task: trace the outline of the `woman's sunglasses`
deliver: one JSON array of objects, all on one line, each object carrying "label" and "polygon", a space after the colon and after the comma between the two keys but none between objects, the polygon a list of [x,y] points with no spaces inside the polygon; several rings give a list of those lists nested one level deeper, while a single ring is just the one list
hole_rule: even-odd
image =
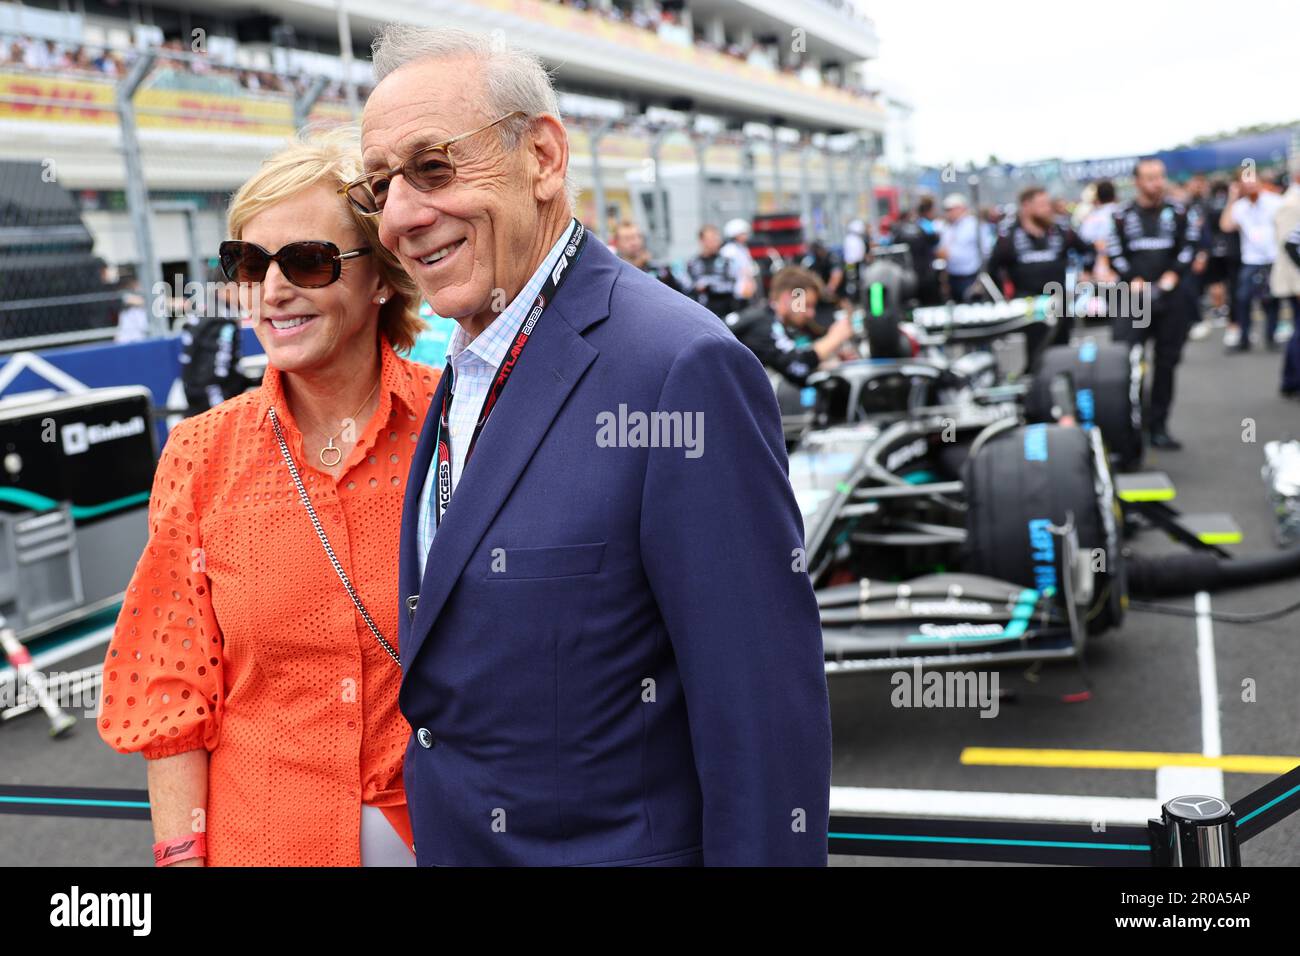
[{"label": "woman's sunglasses", "polygon": [[441,142],[425,146],[413,153],[399,168],[372,172],[342,187],[338,192],[346,197],[357,212],[365,216],[379,215],[383,209],[392,179],[401,174],[413,188],[423,192],[431,191],[447,185],[456,178],[456,167],[450,151],[452,145],[515,117],[527,117],[525,111],[513,111],[486,125]]},{"label": "woman's sunglasses", "polygon": [[326,241],[300,241],[286,244],[273,254],[256,244],[240,240],[229,240],[221,243],[219,250],[219,258],[223,272],[231,281],[239,283],[257,283],[263,281],[271,262],[277,262],[284,277],[292,284],[304,288],[321,288],[339,280],[343,261],[369,254],[372,249],[360,248],[343,254],[334,243]]}]

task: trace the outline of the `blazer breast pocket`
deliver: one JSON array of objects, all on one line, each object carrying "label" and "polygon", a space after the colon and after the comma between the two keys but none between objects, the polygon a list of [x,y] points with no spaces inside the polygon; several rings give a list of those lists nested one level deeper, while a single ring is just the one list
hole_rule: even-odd
[{"label": "blazer breast pocket", "polygon": [[488,566],[483,576],[488,581],[504,581],[555,578],[593,574],[600,570],[606,543],[600,542],[537,548],[489,548],[488,553]]}]

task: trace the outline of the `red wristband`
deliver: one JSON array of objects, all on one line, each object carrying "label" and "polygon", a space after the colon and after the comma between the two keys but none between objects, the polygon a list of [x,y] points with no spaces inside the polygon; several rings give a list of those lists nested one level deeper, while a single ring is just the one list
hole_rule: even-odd
[{"label": "red wristband", "polygon": [[156,843],[154,847],[155,866],[166,866],[189,859],[206,857],[206,837],[203,832]]}]

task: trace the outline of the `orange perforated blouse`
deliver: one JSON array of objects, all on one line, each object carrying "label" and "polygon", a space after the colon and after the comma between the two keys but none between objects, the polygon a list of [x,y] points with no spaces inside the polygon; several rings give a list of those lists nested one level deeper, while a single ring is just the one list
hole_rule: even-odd
[{"label": "orange perforated blouse", "polygon": [[209,865],[360,865],[360,805],[378,805],[409,846],[411,837],[402,780],[403,753],[411,730],[396,704],[401,672],[370,631],[333,569],[283,462],[267,410],[274,404],[290,449],[330,543],[381,634],[397,648],[399,528],[409,465],[440,373],[402,358],[382,336],[380,403],[336,479],[312,466],[284,397],[279,371],[268,367],[262,386],[179,423],[169,435],[155,474],[150,505],[148,542],[131,578],[105,661],[100,735],[113,748],[155,759],[205,747],[210,754],[206,827]]}]

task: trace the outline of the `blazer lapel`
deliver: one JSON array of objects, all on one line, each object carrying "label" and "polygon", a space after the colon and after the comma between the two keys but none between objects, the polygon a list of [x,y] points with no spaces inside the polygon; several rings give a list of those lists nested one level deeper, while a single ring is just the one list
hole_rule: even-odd
[{"label": "blazer lapel", "polygon": [[[543,314],[477,444],[472,458],[464,467],[441,524],[435,533],[419,590],[419,601],[408,644],[400,649],[404,670],[408,670],[475,549],[510,493],[574,387],[599,352],[580,335],[589,324],[607,315],[610,292],[617,272],[617,259],[593,236],[587,244],[553,303]],[[419,493],[430,467],[444,380],[435,399],[412,466],[412,476],[420,485],[408,484],[402,528],[411,535],[410,568],[403,567],[401,578],[414,582],[417,571],[415,537]],[[413,591],[403,588],[403,599]]]}]

